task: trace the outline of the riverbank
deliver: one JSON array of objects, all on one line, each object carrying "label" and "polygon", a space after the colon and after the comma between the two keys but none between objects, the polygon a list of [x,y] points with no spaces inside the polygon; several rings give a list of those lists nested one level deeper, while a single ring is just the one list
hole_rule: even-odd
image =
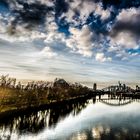
[{"label": "riverbank", "polygon": [[[89,98],[99,95],[99,99],[102,94],[109,94],[114,96],[114,92],[113,94],[109,91],[97,90],[96,84],[94,84],[94,90],[90,89],[89,88],[78,83],[74,83],[74,84],[67,82],[63,79],[59,79],[57,78],[53,81],[55,82],[39,81],[34,82],[36,81],[29,82],[25,85],[21,84],[20,82],[16,82],[16,78],[10,78],[7,76],[1,76],[0,87],[0,112],[0,116],[12,115],[12,113],[22,112],[27,110],[37,110],[41,108],[47,107],[55,105],[58,105],[62,103],[67,103],[73,101],[83,100]],[[116,93],[120,96],[136,97],[140,97],[140,96],[139,92],[131,94],[120,92],[121,93]],[[1,114],[5,114],[3,115],[1,115]]]},{"label": "riverbank", "polygon": [[18,112],[25,112],[31,110],[37,110],[55,105],[58,105],[62,103],[65,103],[77,101],[89,98],[94,95],[90,91],[87,87],[75,88],[67,88],[67,90],[64,88],[54,88],[43,90],[27,90],[13,89],[5,87],[0,87],[0,117],[4,117],[5,116],[14,114]]},{"label": "riverbank", "polygon": [[[43,136],[46,139],[67,139],[69,138],[64,137],[63,133],[64,135],[65,130],[70,131],[72,137],[70,139],[76,139],[73,135],[76,131],[77,138],[78,140],[79,136],[79,132],[81,132],[81,138],[82,137],[86,135],[83,135],[83,133],[89,136],[89,132],[87,133],[84,132],[90,131],[92,137],[93,128],[94,128],[99,130],[102,126],[103,129],[101,131],[103,130],[109,132],[108,129],[108,125],[111,131],[112,129],[112,124],[116,123],[115,124],[114,126],[116,129],[116,125],[119,124],[117,130],[121,130],[120,128],[120,124],[122,125],[121,128],[124,128],[124,125],[130,124],[130,118],[134,119],[132,121],[131,119],[132,125],[132,129],[135,121],[137,125],[139,121],[139,116],[136,116],[136,114],[139,114],[139,100],[133,100],[128,98],[122,99],[117,98],[113,99],[105,95],[106,96],[102,96],[101,100],[97,97],[94,102],[94,99],[87,100],[86,102],[82,100],[81,102],[75,102],[72,104],[66,102],[53,105],[52,104],[53,108],[47,108],[43,110],[33,111],[35,110],[30,110],[27,112],[22,112],[18,115],[16,112],[13,114],[18,116],[11,117],[12,116],[6,117],[2,121],[0,118],[1,124],[0,122],[1,134],[0,132],[1,139],[6,139],[10,138],[15,140],[15,138],[11,137],[17,135],[17,139],[21,138],[24,139],[42,139]],[[110,124],[111,119],[116,117],[118,120],[117,122],[115,118]],[[126,132],[123,136],[122,132],[118,133],[121,133],[123,139],[126,134]],[[61,132],[62,136],[62,138],[58,137]],[[126,119],[126,115],[130,115],[127,118],[129,119]],[[122,123],[118,123],[121,119]],[[107,123],[105,118],[108,118]],[[81,126],[85,126],[83,127],[82,128],[82,132],[81,130]],[[127,130],[131,127],[129,126],[128,126]],[[113,105],[111,104],[119,104],[117,105]],[[96,123],[99,127],[99,129],[98,129]],[[114,136],[116,136],[116,133],[114,133]],[[130,139],[127,136],[126,139]],[[136,128],[138,127],[139,125],[138,124]],[[95,123],[95,127],[93,126]],[[80,129],[76,128],[80,127]],[[117,117],[116,115],[118,112]],[[115,128],[114,131],[116,132]],[[109,134],[112,135],[112,133]],[[124,115],[123,117],[121,116]],[[99,121],[97,120],[100,119]],[[57,136],[56,134],[57,131]],[[91,138],[90,136],[89,139]]]}]

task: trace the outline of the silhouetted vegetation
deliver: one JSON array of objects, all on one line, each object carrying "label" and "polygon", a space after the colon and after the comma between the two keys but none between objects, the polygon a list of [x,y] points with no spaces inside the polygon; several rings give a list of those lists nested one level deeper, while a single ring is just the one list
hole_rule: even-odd
[{"label": "silhouetted vegetation", "polygon": [[68,83],[63,79],[55,79],[54,82],[39,81],[35,81],[29,82],[25,85],[23,85],[14,78],[10,78],[9,75],[4,76],[3,74],[0,78],[0,112],[4,112],[4,111],[17,109],[31,107],[39,106],[44,104],[48,104],[61,101],[68,100],[79,97],[88,95],[90,93],[90,89],[77,83],[73,84]]},{"label": "silhouetted vegetation", "polygon": [[92,90],[87,87],[77,83],[72,84],[67,82],[63,79],[59,79],[57,78],[53,81],[55,82],[41,81],[36,81],[28,82],[28,83],[24,85],[20,82],[15,79],[16,78],[10,78],[9,75],[5,75],[7,76],[2,75],[0,78],[0,113],[3,112],[11,110],[18,110],[33,107],[39,107],[39,106],[52,104],[57,102],[61,102],[69,100],[74,100],[78,98],[83,98],[96,95],[99,94],[100,96],[103,94],[110,94],[120,96],[136,97],[140,97],[140,88],[137,84],[136,89],[137,90],[132,89],[124,84],[123,85],[119,83],[119,85],[115,86],[111,86],[106,88],[102,90],[95,90],[97,85],[95,86],[94,84],[94,89]]}]

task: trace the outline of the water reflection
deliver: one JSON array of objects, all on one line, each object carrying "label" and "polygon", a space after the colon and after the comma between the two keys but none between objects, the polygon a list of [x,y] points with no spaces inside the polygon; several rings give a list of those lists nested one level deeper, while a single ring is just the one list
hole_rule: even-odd
[{"label": "water reflection", "polygon": [[102,97],[95,97],[89,100],[81,100],[76,102],[62,103],[58,105],[57,104],[45,110],[26,112],[26,114],[21,114],[15,117],[5,120],[1,121],[0,126],[0,139],[4,140],[5,139],[10,139],[15,140],[24,139],[28,140],[32,139],[39,140],[78,140],[107,139],[140,139],[140,119],[139,107],[140,109],[139,99],[124,98],[104,96]]},{"label": "water reflection", "polygon": [[49,127],[55,127],[56,123],[66,117],[69,113],[71,113],[75,116],[76,115],[84,108],[88,105],[88,101],[86,100],[81,100],[75,103],[73,102],[68,102],[68,104],[63,103],[54,105],[46,110],[36,111],[30,112],[26,112],[26,114],[20,114],[20,115],[13,118],[8,118],[1,120],[0,127],[0,140],[5,135],[5,131],[7,135],[8,134],[7,138],[8,137],[14,133],[18,133],[19,135],[23,133],[37,133],[44,129],[44,127],[48,128]]}]

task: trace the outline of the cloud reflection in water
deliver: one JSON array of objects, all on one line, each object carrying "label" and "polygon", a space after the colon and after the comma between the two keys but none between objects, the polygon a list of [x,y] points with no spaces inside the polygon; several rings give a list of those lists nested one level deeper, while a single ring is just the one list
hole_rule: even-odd
[{"label": "cloud reflection in water", "polygon": [[87,106],[88,107],[81,111],[81,113],[76,116],[74,116],[71,114],[64,119],[59,122],[58,123],[55,128],[48,128],[44,129],[44,131],[38,134],[36,135],[38,136],[28,135],[29,136],[24,135],[20,137],[21,140],[24,139],[29,140],[27,139],[31,139],[46,140],[44,139],[51,140],[63,140],[68,139],[72,140],[75,139],[80,140],[93,139],[93,138],[97,139],[101,139],[101,138],[105,139],[112,138],[116,139],[127,138],[139,138],[140,136],[140,123],[139,119],[140,115],[139,111],[140,105],[139,103],[134,103],[124,106],[114,107],[105,105],[101,103],[96,103],[95,105],[91,104]]}]

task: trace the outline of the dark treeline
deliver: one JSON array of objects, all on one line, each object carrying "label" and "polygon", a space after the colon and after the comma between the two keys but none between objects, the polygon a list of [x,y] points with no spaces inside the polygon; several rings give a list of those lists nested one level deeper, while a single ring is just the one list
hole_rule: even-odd
[{"label": "dark treeline", "polygon": [[49,104],[53,102],[55,102],[72,99],[75,98],[88,95],[90,93],[90,89],[87,87],[77,83],[72,84],[67,82],[63,79],[59,79],[57,78],[53,81],[55,82],[41,81],[36,81],[28,82],[28,83],[24,85],[19,82],[14,78],[10,78],[9,75],[4,76],[3,74],[0,78],[0,112],[5,111],[10,109],[31,107],[35,106],[39,106],[45,104]]}]

